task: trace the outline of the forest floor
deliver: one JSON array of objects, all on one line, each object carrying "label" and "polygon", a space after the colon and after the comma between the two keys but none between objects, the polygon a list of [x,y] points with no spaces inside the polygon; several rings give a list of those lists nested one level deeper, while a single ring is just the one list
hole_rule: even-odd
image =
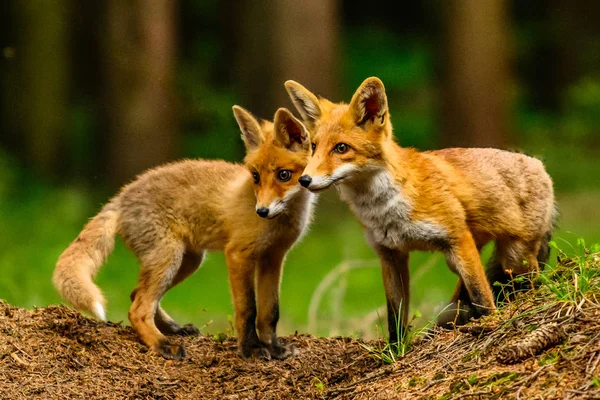
[{"label": "forest floor", "polygon": [[62,398],[115,399],[119,398],[186,399],[297,399],[305,398],[378,399],[485,399],[496,398],[539,399],[600,398],[600,253],[586,253],[574,258],[560,257],[555,267],[546,270],[534,282],[535,288],[518,296],[495,314],[450,331],[432,331],[411,337],[410,350],[392,363],[383,362],[388,356],[384,341],[363,341],[345,337],[321,338],[300,334],[282,338],[283,343],[294,343],[300,352],[296,357],[281,361],[244,360],[238,355],[235,339],[230,337],[206,336],[178,339],[186,348],[188,356],[184,361],[166,361],[141,344],[131,327],[109,322],[98,322],[63,306],[54,306],[29,310],[0,303],[0,399]]}]

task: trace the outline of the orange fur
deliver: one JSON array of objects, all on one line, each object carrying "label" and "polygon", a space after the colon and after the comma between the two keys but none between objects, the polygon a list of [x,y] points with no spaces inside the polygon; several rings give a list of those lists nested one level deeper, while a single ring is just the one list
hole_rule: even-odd
[{"label": "orange fur", "polygon": [[367,78],[357,90],[349,104],[331,102],[316,96],[296,82],[286,81],[286,89],[311,132],[314,153],[299,182],[314,192],[335,186],[366,229],[368,239],[382,259],[391,339],[395,339],[394,318],[402,306],[401,323],[406,324],[408,301],[408,253],[413,250],[431,250],[443,252],[451,269],[461,277],[452,303],[464,302],[471,312],[467,317],[491,313],[495,310],[494,298],[477,250],[493,239],[496,243],[496,251],[487,275],[493,280],[537,270],[538,260],[548,256],[545,247],[552,229],[555,215],[552,182],[540,161],[522,154],[492,149],[466,149],[458,148],[424,152],[400,147],[394,140],[384,84],[377,78]]},{"label": "orange fur", "polygon": [[[293,354],[293,346],[280,346],[275,332],[279,314],[279,287],[283,262],[287,252],[300,237],[308,225],[312,210],[313,195],[298,185],[298,179],[310,157],[308,131],[287,109],[277,110],[274,123],[266,122],[260,123],[247,111],[235,105],[234,110],[247,150],[244,166],[216,160],[186,160],[151,169],[126,186],[90,221],[77,238],[60,256],[53,277],[54,284],[63,297],[76,307],[93,313],[96,317],[104,319],[104,299],[92,279],[112,249],[115,235],[120,233],[128,247],[135,253],[141,265],[139,283],[131,295],[132,303],[129,315],[132,325],[146,345],[167,358],[180,359],[185,356],[184,348],[166,339],[165,334],[198,334],[198,329],[191,324],[180,326],[159,306],[163,295],[198,269],[206,251],[221,250],[225,252],[235,313],[235,323],[241,353],[245,356],[284,358]],[[267,210],[262,219],[257,214],[262,208]]]}]

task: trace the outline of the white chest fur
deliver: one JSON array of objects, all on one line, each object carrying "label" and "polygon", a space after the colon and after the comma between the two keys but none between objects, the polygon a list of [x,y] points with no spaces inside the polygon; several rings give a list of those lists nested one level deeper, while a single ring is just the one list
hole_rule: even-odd
[{"label": "white chest fur", "polygon": [[340,197],[350,205],[350,207],[369,232],[372,240],[379,244],[389,248],[407,250],[414,249],[428,249],[432,247],[439,247],[440,243],[447,242],[447,232],[439,225],[428,220],[415,221],[410,218],[413,208],[411,201],[403,194],[401,185],[395,183],[391,175],[386,171],[379,171],[358,182],[343,182],[340,186]]},{"label": "white chest fur", "polygon": [[311,221],[313,210],[313,206],[318,196],[304,189],[299,189],[285,199],[286,205],[286,210],[279,216],[269,222],[263,234],[261,242],[262,247],[267,248],[274,245],[281,246],[292,245],[301,240],[307,229]]}]

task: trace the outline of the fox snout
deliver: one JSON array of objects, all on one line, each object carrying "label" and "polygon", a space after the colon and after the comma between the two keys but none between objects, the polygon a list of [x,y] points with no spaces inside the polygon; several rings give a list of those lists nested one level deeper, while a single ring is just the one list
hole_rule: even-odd
[{"label": "fox snout", "polygon": [[302,175],[299,179],[299,180],[300,185],[307,189],[310,185],[312,181],[312,180],[311,176],[307,175]]},{"label": "fox snout", "polygon": [[332,180],[330,175],[318,176],[313,176],[306,174],[300,177],[298,181],[301,186],[307,189],[312,192],[319,192],[325,190],[336,181]]},{"label": "fox snout", "polygon": [[278,216],[285,211],[287,205],[286,202],[280,199],[276,199],[266,206],[257,204],[256,209],[256,214],[262,218],[270,219],[274,218]]},{"label": "fox snout", "polygon": [[261,208],[257,208],[256,212],[260,217],[265,218],[269,215],[269,208],[265,207],[259,207]]}]

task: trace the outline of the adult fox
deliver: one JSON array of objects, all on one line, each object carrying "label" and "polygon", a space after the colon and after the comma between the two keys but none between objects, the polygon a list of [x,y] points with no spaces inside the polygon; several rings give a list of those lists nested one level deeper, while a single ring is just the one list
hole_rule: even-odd
[{"label": "adult fox", "polygon": [[[539,262],[547,261],[548,243],[553,226],[554,204],[552,181],[539,160],[521,154],[494,149],[454,148],[424,152],[401,147],[394,141],[385,89],[380,79],[372,77],[365,80],[356,91],[349,104],[331,102],[315,95],[295,81],[286,81],[285,87],[311,133],[313,155],[299,182],[314,193],[334,185],[363,225],[368,241],[380,257],[387,302],[390,340],[398,340],[397,323],[404,328],[407,322],[409,291],[408,259],[411,250],[431,250],[444,252],[448,266],[461,277],[451,301],[456,305],[460,301],[467,303],[458,319],[464,321],[473,316],[485,315],[495,311],[495,300],[480,259],[479,250],[489,241],[495,240],[495,251],[488,269],[488,277],[494,281],[536,270]],[[440,322],[445,323],[452,317],[441,315]]]},{"label": "adult fox", "polygon": [[243,108],[234,105],[233,111],[240,128],[247,152],[245,166],[214,160],[185,160],[151,169],[123,188],[85,227],[74,242],[62,253],[55,268],[53,282],[62,297],[81,310],[89,311],[99,319],[105,320],[104,297],[92,280],[114,246],[114,236],[120,233],[128,247],[135,253],[141,265],[139,283],[131,295],[132,303],[129,313],[131,324],[146,345],[169,360],[185,358],[185,348],[168,340],[164,334],[199,334],[198,328],[191,324],[180,326],[159,305],[165,292],[192,274],[200,265],[206,251],[223,250],[227,261],[239,347],[244,357],[285,358],[293,354],[294,346],[283,346],[277,341],[276,328],[279,317],[279,291],[282,266],[286,253],[305,231],[311,217],[314,195],[298,185],[298,179],[308,162],[311,152],[308,131],[286,108],[277,110],[273,123],[266,121],[259,122]]}]

